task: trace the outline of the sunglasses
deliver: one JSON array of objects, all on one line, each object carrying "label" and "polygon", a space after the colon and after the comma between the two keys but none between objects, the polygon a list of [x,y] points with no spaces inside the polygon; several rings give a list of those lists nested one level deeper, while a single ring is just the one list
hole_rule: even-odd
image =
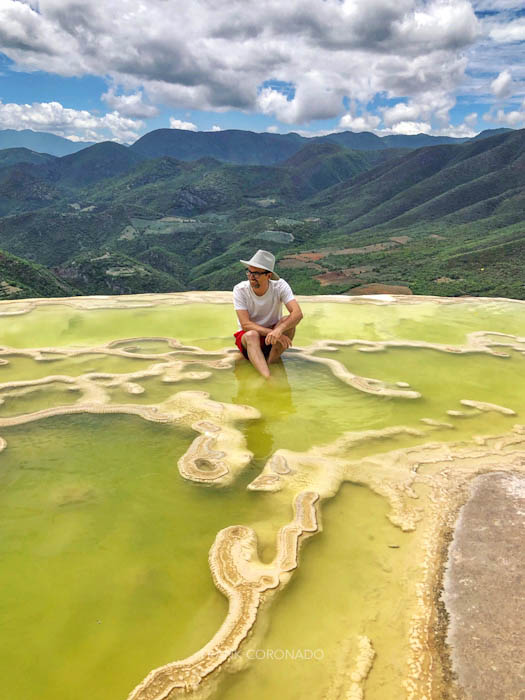
[{"label": "sunglasses", "polygon": [[252,271],[248,269],[245,269],[246,276],[252,276],[258,278],[260,275],[273,274],[269,271]]}]

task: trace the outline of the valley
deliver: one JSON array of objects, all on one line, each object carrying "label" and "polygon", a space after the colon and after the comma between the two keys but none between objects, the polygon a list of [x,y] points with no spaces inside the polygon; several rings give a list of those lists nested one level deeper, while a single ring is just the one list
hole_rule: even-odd
[{"label": "valley", "polygon": [[[525,298],[521,272],[525,259],[525,130],[508,131],[466,141],[413,148],[408,146],[358,150],[345,147],[343,138],[268,140],[269,135],[232,132],[210,133],[200,151],[190,150],[196,135],[175,130],[158,130],[129,147],[110,142],[99,143],[62,157],[40,154],[25,148],[0,149],[0,298],[231,289],[240,277],[239,261],[258,248],[270,249],[277,257],[279,268],[298,294],[353,294],[374,285],[437,296],[487,296]],[[231,162],[262,159],[261,153],[267,151],[270,164]],[[224,156],[228,136],[229,162],[219,160],[210,153]],[[277,147],[285,142],[281,161],[275,161]],[[223,139],[213,145],[213,136]]]}]

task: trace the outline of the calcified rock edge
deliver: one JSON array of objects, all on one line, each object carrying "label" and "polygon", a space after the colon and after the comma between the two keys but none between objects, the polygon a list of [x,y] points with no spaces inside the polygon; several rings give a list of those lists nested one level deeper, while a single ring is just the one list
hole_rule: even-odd
[{"label": "calcified rock edge", "polygon": [[[418,529],[422,556],[415,592],[416,604],[410,620],[408,674],[405,684],[407,699],[424,700],[438,697],[433,630],[437,617],[436,598],[446,533],[450,532],[472,477],[488,471],[525,471],[525,425],[514,424],[505,435],[475,438],[472,442],[437,443],[429,439],[434,430],[453,430],[455,421],[488,411],[514,417],[514,408],[465,398],[460,401],[467,410],[450,407],[446,421],[421,417],[421,428],[399,426],[378,430],[344,433],[332,444],[300,453],[278,449],[267,462],[261,473],[247,487],[252,490],[283,492],[294,504],[294,519],[279,530],[275,560],[265,565],[257,557],[257,537],[251,528],[235,525],[219,531],[208,556],[215,586],[229,599],[229,613],[217,633],[201,650],[187,658],[154,670],[129,694],[129,700],[166,700],[195,690],[206,696],[206,681],[212,681],[254,630],[259,610],[287,583],[299,562],[300,543],[320,530],[319,503],[335,495],[344,481],[365,484],[390,502],[390,521],[405,532]],[[215,402],[203,391],[178,391],[159,404],[111,403],[111,390],[117,388],[133,396],[145,391],[139,381],[154,376],[166,383],[209,378],[211,371],[231,368],[239,356],[234,348],[212,352],[179,343],[175,338],[127,338],[91,347],[16,349],[0,345],[0,364],[8,364],[11,357],[27,357],[39,362],[50,362],[81,355],[114,356],[152,361],[148,368],[130,373],[88,372],[75,377],[54,373],[42,379],[0,383],[0,404],[7,399],[59,386],[81,396],[74,401],[26,414],[0,418],[0,427],[13,426],[52,416],[80,413],[133,414],[150,421],[191,428],[197,435],[177,465],[184,479],[220,487],[230,483],[253,458],[236,423],[260,417],[256,408]],[[340,381],[360,392],[415,401],[421,395],[401,379],[392,385],[373,378],[356,376],[335,359],[318,356],[342,346],[356,346],[360,352],[379,352],[391,347],[428,348],[447,353],[481,353],[508,358],[510,350],[525,354],[525,339],[501,333],[479,331],[467,335],[463,346],[413,341],[324,340],[292,351],[307,361],[321,364]],[[53,301],[79,309],[136,308],[193,303],[231,303],[231,293],[193,293],[185,294],[33,300],[0,303],[0,316],[16,316]],[[366,679],[375,659],[373,641],[362,635],[358,641],[358,658],[345,661],[324,698],[364,698]],[[352,450],[361,444],[405,435],[421,439],[423,445],[352,459]],[[416,304],[429,298],[380,296],[366,299],[367,304]],[[308,297],[305,301],[363,304],[362,298]],[[145,353],[135,346],[153,341],[166,343],[165,353]],[[453,304],[452,299],[432,298],[436,303]],[[208,371],[192,371],[194,363],[207,367]],[[0,436],[0,453],[8,445]],[[429,498],[419,499],[422,490]]]}]

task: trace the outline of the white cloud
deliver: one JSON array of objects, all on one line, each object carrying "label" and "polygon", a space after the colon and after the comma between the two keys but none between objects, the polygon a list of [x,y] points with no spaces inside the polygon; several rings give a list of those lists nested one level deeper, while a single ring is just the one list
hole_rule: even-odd
[{"label": "white cloud", "polygon": [[522,0],[473,0],[473,5],[476,11],[500,12],[504,10],[513,10],[515,11],[523,9]]},{"label": "white cloud", "polygon": [[271,133],[279,133],[279,127],[276,125],[271,125],[266,128],[266,132]]},{"label": "white cloud", "polygon": [[[509,71],[512,76],[513,97],[520,97],[524,94],[525,74],[525,63],[523,59],[523,46],[519,41],[525,38],[525,18],[519,16],[523,8],[523,3],[518,0],[471,0],[474,9],[480,13],[479,22],[481,33],[477,41],[465,51],[469,69],[462,82],[461,94],[471,100],[483,104],[490,104],[503,98],[495,96],[490,87],[490,82],[500,74]],[[491,76],[488,80],[487,73]]]},{"label": "white cloud", "polygon": [[401,102],[383,111],[383,120],[386,127],[390,127],[399,123],[412,121],[419,118],[423,111],[420,105],[414,103],[406,104]]},{"label": "white cloud", "polygon": [[339,129],[350,130],[356,132],[372,131],[377,128],[381,121],[379,117],[367,113],[357,116],[347,113],[341,119],[339,123]]},{"label": "white cloud", "polygon": [[512,94],[512,78],[511,74],[509,70],[505,70],[498,75],[497,78],[492,81],[490,86],[493,93],[497,98],[504,99]]},{"label": "white cloud", "polygon": [[450,126],[440,130],[440,135],[452,137],[457,138],[472,138],[480,131],[476,129],[465,120],[464,122],[458,125]]},{"label": "white cloud", "polygon": [[409,46],[424,46],[434,50],[438,48],[454,50],[472,43],[476,40],[480,31],[479,25],[475,19],[470,2],[440,0],[416,6],[412,13],[407,13],[399,23],[399,41],[406,41]]},{"label": "white cloud", "polygon": [[211,131],[213,132],[217,132],[222,131],[222,129],[221,127],[217,125],[213,125]]},{"label": "white cloud", "polygon": [[512,110],[508,112],[504,112],[504,110],[500,109],[497,112],[495,116],[492,120],[505,125],[512,128],[516,128],[524,126],[525,122],[525,108],[520,111],[516,110]]},{"label": "white cloud", "polygon": [[525,18],[520,18],[495,26],[490,32],[490,38],[497,42],[502,43],[525,41]]},{"label": "white cloud", "polygon": [[183,121],[172,117],[169,121],[170,127],[172,129],[176,129],[192,131],[198,131],[197,125],[191,122]]},{"label": "white cloud", "polygon": [[393,125],[390,130],[390,133],[394,134],[409,135],[413,135],[422,133],[429,134],[432,132],[432,128],[430,124],[426,122],[404,121],[400,121]]},{"label": "white cloud", "polygon": [[406,102],[399,102],[391,107],[381,108],[383,119],[383,130],[396,134],[431,133],[433,120],[438,126],[437,133],[444,134],[450,128],[449,121],[449,111],[455,105],[451,95],[445,92],[431,91],[420,95]]},{"label": "white cloud", "polygon": [[[463,52],[477,40],[480,25],[468,0],[323,0],[214,0],[193,0],[190,4],[152,0],[146,3],[129,0],[40,0],[29,4],[12,0],[0,0],[0,49],[23,70],[42,70],[66,76],[97,75],[107,77],[113,86],[104,96],[109,106],[124,116],[147,117],[152,105],[162,104],[174,109],[261,111],[287,124],[306,124],[314,120],[345,117],[344,97],[357,101],[364,107],[377,93],[400,99],[424,95],[428,104],[438,104],[435,116],[445,124],[439,104],[451,99],[463,78],[467,63]],[[275,80],[293,86],[288,96],[275,89]],[[413,121],[405,118],[394,124]]]},{"label": "white cloud", "polygon": [[97,116],[85,110],[76,110],[64,107],[57,102],[25,104],[5,103],[0,102],[0,129],[13,129],[17,130],[28,129],[36,131],[50,132],[74,140],[100,141],[110,139],[128,143],[135,141],[138,137],[138,130],[144,126],[143,122],[124,117],[113,111],[103,116]]},{"label": "white cloud", "polygon": [[121,115],[136,118],[146,118],[156,116],[159,110],[154,106],[143,103],[143,93],[140,91],[127,95],[122,94],[118,95],[113,87],[101,96],[101,99],[107,103],[109,107]]}]

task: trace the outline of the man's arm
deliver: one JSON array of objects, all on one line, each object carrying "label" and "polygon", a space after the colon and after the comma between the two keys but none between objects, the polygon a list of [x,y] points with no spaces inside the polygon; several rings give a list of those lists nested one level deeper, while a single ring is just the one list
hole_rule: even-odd
[{"label": "man's arm", "polygon": [[[281,338],[285,331],[296,327],[303,317],[301,309],[298,303],[294,298],[291,301],[285,304],[286,307],[289,312],[289,315],[284,317],[276,324],[275,328],[266,334],[266,344],[273,344],[276,342],[284,342]],[[285,345],[288,347],[291,346],[291,341]]]},{"label": "man's arm", "polygon": [[236,311],[242,330],[247,331],[251,330],[255,330],[262,336],[266,336],[272,329],[260,325],[250,320],[249,314],[247,310],[240,309]]}]

